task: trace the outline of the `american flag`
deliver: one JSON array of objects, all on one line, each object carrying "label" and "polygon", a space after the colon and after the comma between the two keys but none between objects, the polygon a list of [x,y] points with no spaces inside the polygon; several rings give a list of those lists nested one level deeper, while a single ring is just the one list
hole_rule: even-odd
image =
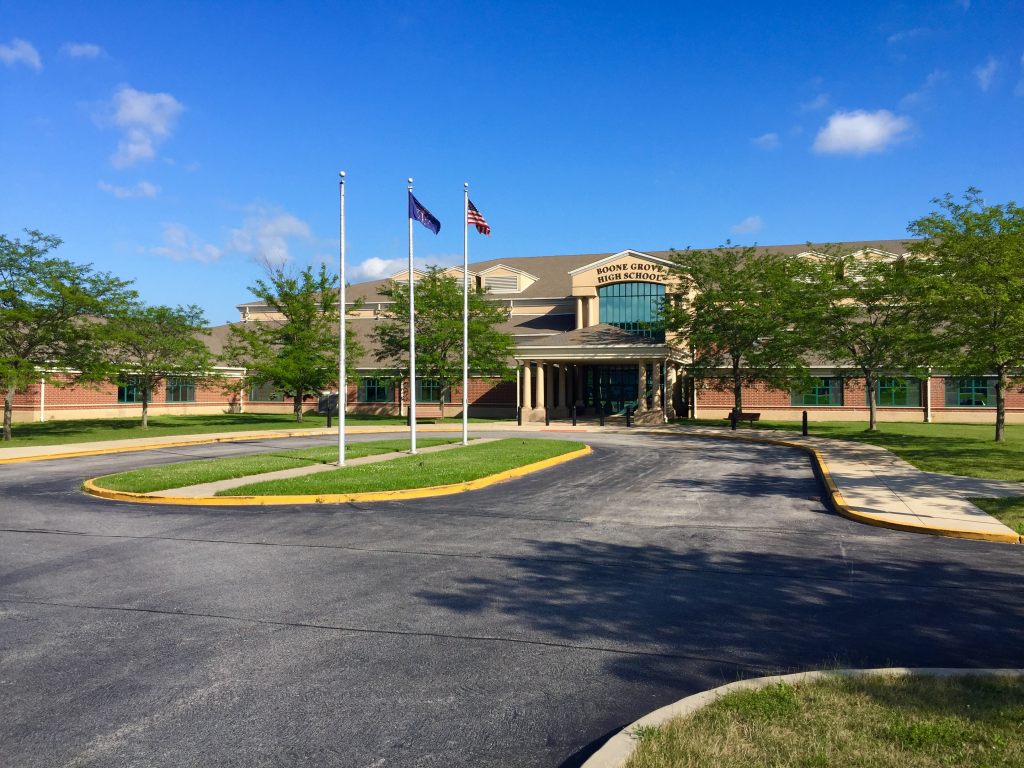
[{"label": "american flag", "polygon": [[490,236],[490,228],[486,221],[471,201],[468,201],[468,213],[467,224],[474,224],[478,232]]}]

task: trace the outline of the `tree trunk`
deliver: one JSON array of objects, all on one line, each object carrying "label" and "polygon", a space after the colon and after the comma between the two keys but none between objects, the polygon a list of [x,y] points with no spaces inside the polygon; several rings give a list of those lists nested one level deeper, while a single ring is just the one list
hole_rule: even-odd
[{"label": "tree trunk", "polygon": [[865,382],[868,394],[869,414],[869,431],[877,431],[877,406],[874,375],[870,372],[865,372]]},{"label": "tree trunk", "polygon": [[734,399],[734,412],[738,415],[742,413],[742,377],[740,373],[740,361],[738,357],[733,357],[733,377]]},{"label": "tree trunk", "polygon": [[1005,397],[1007,385],[1007,375],[1005,367],[1000,366],[997,382],[996,395],[996,429],[995,442],[1005,442]]},{"label": "tree trunk", "polygon": [[144,391],[143,394],[142,406],[141,427],[144,431],[148,429],[148,405],[150,398],[150,391]]},{"label": "tree trunk", "polygon": [[445,399],[446,387],[442,386],[441,390],[440,401],[440,415],[442,422],[445,417]]},{"label": "tree trunk", "polygon": [[294,398],[293,409],[296,421],[301,423],[303,420],[302,405],[303,407],[303,394],[301,391],[297,391]]},{"label": "tree trunk", "polygon": [[5,391],[3,425],[3,441],[10,441],[12,438],[12,421],[13,399],[16,389],[14,386],[8,386]]}]

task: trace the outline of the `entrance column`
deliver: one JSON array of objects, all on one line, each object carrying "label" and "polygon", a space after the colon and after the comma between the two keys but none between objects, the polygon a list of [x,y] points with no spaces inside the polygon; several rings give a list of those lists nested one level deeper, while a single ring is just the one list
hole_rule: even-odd
[{"label": "entrance column", "polygon": [[[584,377],[585,369],[583,365],[577,364],[575,367],[575,371],[576,393],[575,402],[578,409],[584,409]],[[582,411],[578,411],[578,413],[582,413]]]},{"label": "entrance column", "polygon": [[525,361],[523,368],[523,386],[522,407],[524,411],[528,411],[532,409],[532,365],[531,361]]},{"label": "entrance column", "polygon": [[673,419],[677,417],[678,404],[676,394],[677,380],[675,363],[666,361],[666,381],[665,385],[666,403],[666,415],[668,419]]},{"label": "entrance column", "polygon": [[545,371],[543,362],[537,362],[536,378],[537,382],[536,388],[537,392],[535,411],[544,411],[546,401],[545,397],[546,393]]},{"label": "entrance column", "polygon": [[647,411],[646,394],[646,361],[641,359],[638,363],[638,386],[637,413]]},{"label": "entrance column", "polygon": [[661,390],[661,366],[662,364],[660,360],[655,360],[653,364],[652,375],[653,373],[652,390],[652,410],[658,412],[662,411],[662,406],[663,402]]},{"label": "entrance column", "polygon": [[583,301],[582,297],[576,297],[576,329],[582,329],[584,326],[583,305]]},{"label": "entrance column", "polygon": [[559,371],[555,363],[548,363],[548,377],[546,402],[549,407],[553,408],[557,407],[558,401],[558,391]]}]

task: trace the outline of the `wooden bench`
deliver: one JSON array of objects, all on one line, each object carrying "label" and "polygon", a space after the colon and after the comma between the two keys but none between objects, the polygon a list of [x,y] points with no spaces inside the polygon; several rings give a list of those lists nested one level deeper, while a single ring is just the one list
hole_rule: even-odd
[{"label": "wooden bench", "polygon": [[[760,413],[748,413],[742,412],[736,415],[737,421],[746,421],[752,426],[753,422],[759,421]],[[723,419],[731,422],[732,416],[731,414]]]}]

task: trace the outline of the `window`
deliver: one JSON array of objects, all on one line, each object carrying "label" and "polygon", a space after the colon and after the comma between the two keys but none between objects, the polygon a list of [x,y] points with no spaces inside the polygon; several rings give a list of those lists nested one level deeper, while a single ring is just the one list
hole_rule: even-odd
[{"label": "window", "polygon": [[393,402],[393,392],[392,387],[388,385],[380,379],[371,377],[364,377],[360,381],[357,391],[357,402],[372,403],[378,403]]},{"label": "window", "polygon": [[272,383],[267,382],[262,384],[254,385],[249,388],[248,395],[249,402],[283,402],[285,394],[281,391]]},{"label": "window", "polygon": [[[135,376],[124,377],[124,384],[118,386],[117,399],[117,403],[141,403],[143,400],[143,392],[139,378]],[[150,392],[149,401],[152,402],[152,392]]]},{"label": "window", "polygon": [[946,378],[945,383],[945,406],[950,407],[995,407],[995,392],[996,380],[981,378]]},{"label": "window", "polygon": [[665,333],[662,309],[665,298],[665,285],[648,282],[625,282],[598,287],[599,307],[599,322],[610,324],[625,330],[663,341]]},{"label": "window", "polygon": [[843,405],[843,393],[842,380],[838,378],[820,378],[815,380],[813,386],[806,391],[791,390],[791,406],[820,406]]},{"label": "window", "polygon": [[920,407],[920,381],[914,378],[889,378],[879,380],[876,384],[876,402],[881,407]]},{"label": "window", "polygon": [[170,403],[185,402],[195,402],[195,380],[187,377],[168,377],[166,381],[166,402]]},{"label": "window", "polygon": [[[440,382],[434,379],[417,379],[417,402],[426,403],[440,403],[442,391]],[[450,402],[450,395],[446,395],[445,403]]]},{"label": "window", "polygon": [[490,276],[484,276],[483,283],[485,289],[489,289],[493,292],[519,292],[518,275],[492,275]]}]

